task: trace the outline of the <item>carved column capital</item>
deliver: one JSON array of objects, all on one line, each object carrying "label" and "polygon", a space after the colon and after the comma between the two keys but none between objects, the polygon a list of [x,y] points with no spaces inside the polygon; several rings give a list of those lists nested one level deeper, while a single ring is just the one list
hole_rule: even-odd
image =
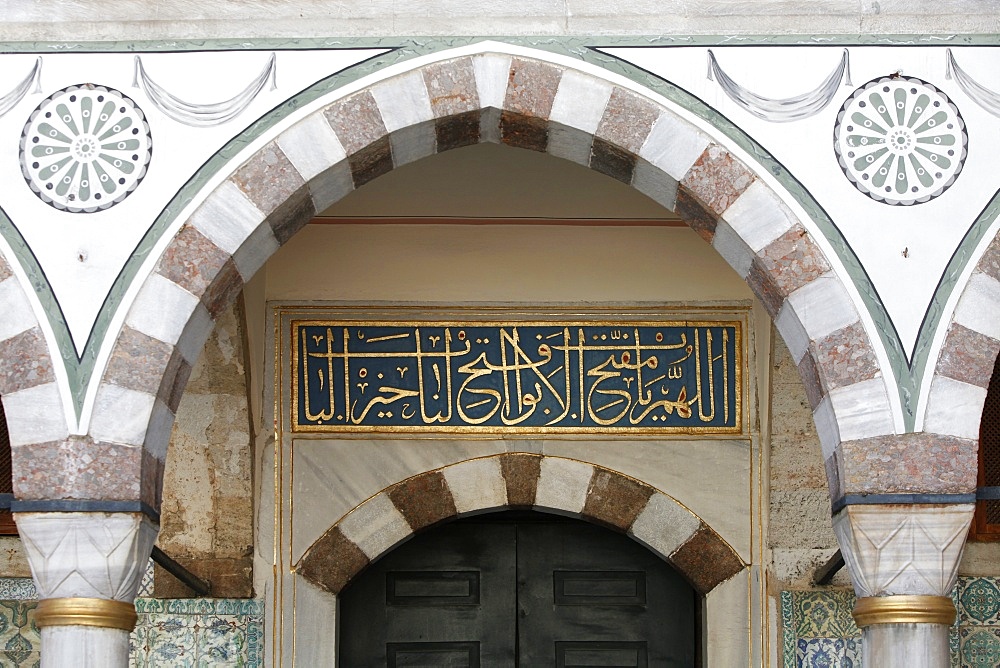
[{"label": "carved column capital", "polygon": [[83,513],[42,512],[38,513],[17,513],[16,519],[40,599],[73,598],[106,599],[133,603],[159,528],[140,513]]},{"label": "carved column capital", "polygon": [[835,531],[858,598],[898,595],[948,596],[955,583],[967,533],[973,516],[974,504],[935,505],[931,504],[875,504],[847,506],[833,517]]}]

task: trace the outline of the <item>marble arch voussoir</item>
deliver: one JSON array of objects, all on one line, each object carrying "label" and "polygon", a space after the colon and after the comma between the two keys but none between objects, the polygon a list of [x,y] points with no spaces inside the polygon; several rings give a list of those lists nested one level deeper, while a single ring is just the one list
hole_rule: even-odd
[{"label": "marble arch voussoir", "polygon": [[[894,432],[889,388],[855,304],[818,244],[775,193],[745,163],[703,131],[650,97],[611,80],[541,58],[488,52],[441,59],[386,78],[335,100],[286,129],[251,156],[217,187],[174,235],[129,312],[99,389],[93,425],[115,442],[143,446],[162,462],[177,397],[217,314],[273,252],[316,214],[361,185],[409,161],[456,147],[485,142],[497,142],[570,159],[631,185],[678,213],[742,275],[770,313],[797,360],[810,397],[830,470],[855,454],[840,449],[841,441],[859,442]],[[155,351],[141,369],[131,368],[128,348],[141,338]],[[135,410],[134,424],[119,426],[114,403],[124,401]]]},{"label": "marble arch voussoir", "polygon": [[671,563],[704,595],[742,570],[747,565],[715,531],[672,498],[646,484],[606,468],[574,460],[523,453],[510,453],[461,462],[403,480],[371,497],[334,524],[307,550],[295,569],[301,576],[335,595],[370,563],[410,536],[439,523],[466,515],[512,508],[532,508],[581,518],[629,535]]}]

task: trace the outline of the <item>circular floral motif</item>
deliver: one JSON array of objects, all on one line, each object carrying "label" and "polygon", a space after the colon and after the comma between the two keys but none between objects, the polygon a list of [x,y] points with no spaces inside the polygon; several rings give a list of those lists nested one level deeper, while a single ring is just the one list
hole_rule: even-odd
[{"label": "circular floral motif", "polygon": [[152,143],[149,127],[142,112],[133,101],[116,90],[90,84],[81,84],[60,90],[42,102],[31,115],[22,132],[20,151],[22,172],[29,186],[42,200],[57,208],[73,212],[91,212],[108,208],[120,202],[137,187],[144,177],[151,157]]},{"label": "circular floral motif", "polygon": [[865,194],[884,203],[909,205],[928,201],[940,195],[954,182],[964,163],[968,138],[962,118],[957,108],[946,95],[927,82],[914,78],[888,77],[871,81],[855,91],[842,106],[835,127],[835,147],[841,167],[847,177]]}]

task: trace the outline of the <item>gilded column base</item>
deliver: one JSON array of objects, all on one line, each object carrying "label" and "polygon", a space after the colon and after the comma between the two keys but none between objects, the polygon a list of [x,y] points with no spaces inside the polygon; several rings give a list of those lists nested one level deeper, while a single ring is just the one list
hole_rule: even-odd
[{"label": "gilded column base", "polygon": [[955,619],[956,611],[952,598],[945,596],[921,595],[893,595],[880,597],[867,597],[859,598],[853,611],[853,616],[858,628],[879,624],[892,624],[911,623],[952,625]]},{"label": "gilded column base", "polygon": [[35,613],[35,622],[39,628],[50,626],[85,626],[117,629],[131,632],[136,625],[137,614],[133,603],[97,598],[52,598],[40,600]]}]

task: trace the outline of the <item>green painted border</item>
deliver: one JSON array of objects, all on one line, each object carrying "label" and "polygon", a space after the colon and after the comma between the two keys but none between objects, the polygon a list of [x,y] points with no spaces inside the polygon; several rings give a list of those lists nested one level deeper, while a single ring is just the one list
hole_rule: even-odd
[{"label": "green painted border", "polygon": [[74,408],[78,418],[100,347],[123,296],[158,240],[205,185],[250,143],[295,110],[341,87],[384,68],[420,56],[485,41],[494,41],[537,49],[581,60],[625,77],[657,93],[702,118],[754,158],[763,169],[769,171],[806,212],[834,248],[865,303],[888,355],[902,404],[906,431],[912,431],[915,423],[915,404],[934,332],[940,322],[944,306],[975,247],[1000,212],[1000,190],[980,215],[953,257],[934,296],[918,335],[913,363],[909,361],[878,294],[855,254],[826,212],[786,168],[730,120],[684,89],[597,49],[623,47],[807,45],[820,46],[858,45],[1000,46],[1000,35],[951,35],[729,36],[573,37],[469,37],[223,40],[69,43],[32,42],[0,44],[0,53],[41,53],[154,52],[224,50],[339,49],[385,49],[389,50],[334,74],[291,97],[254,122],[207,161],[177,193],[145,233],[110,290],[98,314],[82,355],[78,358],[58,304],[44,274],[19,232],[6,215],[0,215],[0,233],[8,240],[26,271],[51,323],[68,376]]}]

